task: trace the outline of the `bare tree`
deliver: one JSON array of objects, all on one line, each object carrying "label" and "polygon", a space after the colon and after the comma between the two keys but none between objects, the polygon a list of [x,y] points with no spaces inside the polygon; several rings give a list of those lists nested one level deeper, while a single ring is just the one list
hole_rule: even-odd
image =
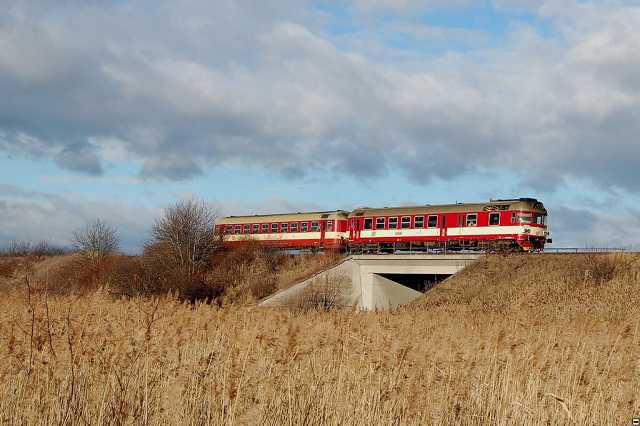
[{"label": "bare tree", "polygon": [[177,202],[166,209],[163,216],[154,223],[152,230],[152,240],[146,247],[148,253],[159,253],[175,265],[180,266],[191,277],[204,269],[209,261],[209,256],[217,244],[214,233],[215,227],[216,214],[212,207],[200,200],[187,200]]},{"label": "bare tree", "polygon": [[19,240],[12,240],[9,244],[8,248],[6,250],[6,254],[10,256],[17,257],[21,257],[28,256],[32,249],[32,245],[31,241]]},{"label": "bare tree", "polygon": [[89,223],[81,230],[74,232],[74,245],[80,252],[93,259],[101,259],[114,252],[119,248],[119,240],[116,229],[101,219],[97,219]]}]

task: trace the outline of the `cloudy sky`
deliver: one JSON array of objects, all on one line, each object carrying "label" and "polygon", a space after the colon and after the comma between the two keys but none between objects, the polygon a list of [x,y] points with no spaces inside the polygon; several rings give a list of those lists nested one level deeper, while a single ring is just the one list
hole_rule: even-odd
[{"label": "cloudy sky", "polygon": [[555,246],[640,246],[640,1],[510,0],[319,0],[3,0],[0,9],[0,246],[13,239],[45,240],[68,245],[72,230],[99,216],[118,226],[126,250],[136,250],[145,240],[151,223],[164,206],[181,198],[198,197],[216,204],[222,214],[236,214],[452,202],[531,196],[547,204]]}]

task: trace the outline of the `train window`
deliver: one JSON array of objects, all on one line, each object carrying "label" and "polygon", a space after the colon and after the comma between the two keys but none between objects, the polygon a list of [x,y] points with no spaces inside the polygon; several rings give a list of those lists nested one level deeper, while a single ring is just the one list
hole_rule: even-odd
[{"label": "train window", "polygon": [[377,217],[376,220],[376,229],[384,229],[385,227],[385,217]]},{"label": "train window", "polygon": [[245,224],[244,227],[244,233],[249,234],[250,232],[251,226],[249,224]]},{"label": "train window", "polygon": [[326,231],[328,232],[332,232],[333,230],[333,221],[327,221],[326,224]]},{"label": "train window", "polygon": [[363,229],[366,230],[371,230],[372,228],[373,219],[371,218],[365,218],[364,221]]},{"label": "train window", "polygon": [[311,225],[311,230],[314,232],[318,232],[319,230],[319,222],[317,221],[313,221]]},{"label": "train window", "polygon": [[431,215],[429,216],[428,217],[428,225],[427,223],[428,228],[436,228],[438,223],[438,217],[435,215]]},{"label": "train window", "polygon": [[241,234],[242,232],[242,226],[240,225],[236,225],[235,228],[235,233],[237,234]]},{"label": "train window", "polygon": [[296,222],[292,223],[291,224],[291,232],[297,232],[298,230],[298,223]]},{"label": "train window", "polygon": [[258,224],[254,224],[253,223],[252,228],[253,233],[258,233],[259,231],[259,226]]},{"label": "train window", "polygon": [[282,223],[281,226],[281,232],[285,233],[288,232],[288,223]]},{"label": "train window", "polygon": [[535,223],[539,225],[545,225],[546,220],[546,216],[541,214],[537,214],[535,217]]},{"label": "train window", "polygon": [[225,228],[225,232],[228,234],[233,234],[234,232],[234,226],[232,225],[227,225]]},{"label": "train window", "polygon": [[411,227],[411,217],[409,216],[403,216],[401,220],[401,226],[403,229],[407,229]]},{"label": "train window", "polygon": [[525,224],[532,223],[533,219],[533,218],[531,213],[517,213],[516,218],[517,216],[517,222]]},{"label": "train window", "polygon": [[398,227],[398,217],[389,217],[389,229],[397,229]]},{"label": "train window", "polygon": [[500,223],[500,213],[490,213],[489,218],[489,225],[492,226],[499,225]]},{"label": "train window", "polygon": [[301,225],[301,232],[307,232],[308,230],[308,222],[302,222]]},{"label": "train window", "polygon": [[262,224],[262,231],[263,233],[267,233],[269,228],[269,224]]},{"label": "train window", "polygon": [[512,212],[511,215],[511,223],[517,223],[517,216],[515,212]]},{"label": "train window", "polygon": [[271,232],[273,233],[277,233],[278,231],[278,225],[277,223],[273,223],[272,225],[271,223]]},{"label": "train window", "polygon": [[470,226],[469,227],[473,226],[477,226],[477,214],[475,213],[471,213],[473,214],[467,214],[466,217],[466,226]]},{"label": "train window", "polygon": [[424,228],[424,216],[416,216],[414,219],[414,228],[419,229]]}]

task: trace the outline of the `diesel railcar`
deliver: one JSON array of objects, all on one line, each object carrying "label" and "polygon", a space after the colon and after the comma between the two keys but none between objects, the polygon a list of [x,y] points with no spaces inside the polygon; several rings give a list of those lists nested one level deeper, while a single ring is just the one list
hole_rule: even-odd
[{"label": "diesel railcar", "polygon": [[521,198],[504,200],[491,200],[485,203],[480,203],[374,208],[359,208],[349,212],[339,210],[335,211],[272,215],[227,217],[218,222],[217,231],[223,238],[225,246],[234,247],[248,240],[255,240],[270,246],[288,248],[307,248],[346,249],[356,252],[378,252],[404,250],[468,250],[491,251],[542,251],[546,242],[551,242],[547,225],[547,212],[542,202],[532,198]]}]

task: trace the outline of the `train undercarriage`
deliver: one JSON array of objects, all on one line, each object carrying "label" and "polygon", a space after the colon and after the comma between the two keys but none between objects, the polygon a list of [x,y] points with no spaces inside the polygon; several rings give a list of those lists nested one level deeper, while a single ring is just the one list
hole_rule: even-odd
[{"label": "train undercarriage", "polygon": [[351,254],[370,254],[405,253],[439,253],[468,251],[490,253],[503,253],[534,252],[541,251],[545,245],[524,241],[520,242],[512,239],[506,239],[502,240],[460,240],[438,241],[396,242],[354,243],[349,243],[346,250]]}]

